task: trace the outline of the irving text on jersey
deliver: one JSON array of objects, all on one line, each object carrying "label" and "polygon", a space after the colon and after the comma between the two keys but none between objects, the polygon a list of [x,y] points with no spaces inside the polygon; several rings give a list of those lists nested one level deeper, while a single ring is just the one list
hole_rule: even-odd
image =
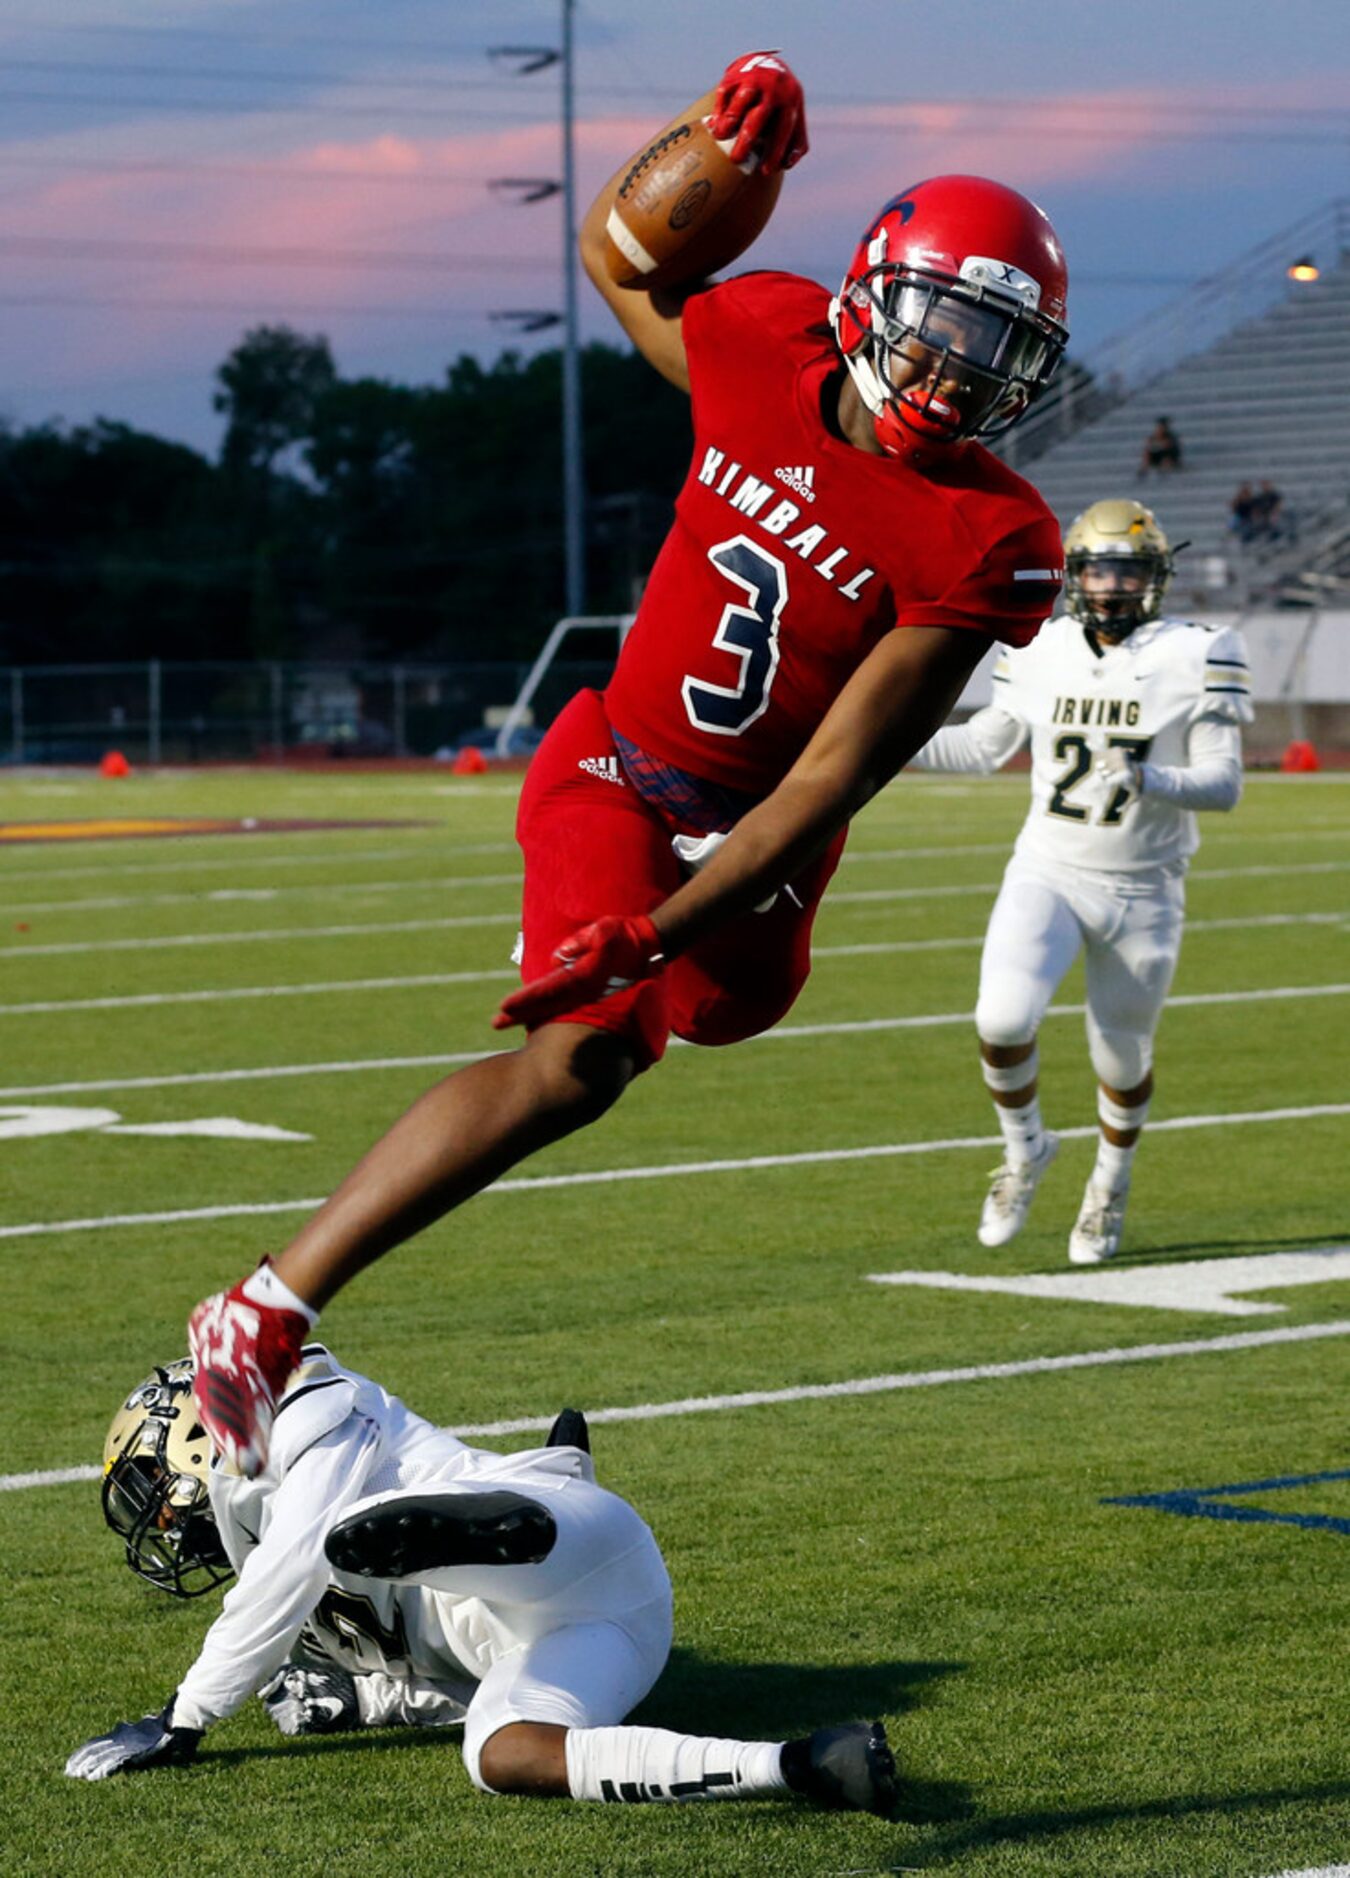
[{"label": "irving text on jersey", "polygon": [[1129,700],[1056,696],[1051,721],[1056,724],[1075,725],[1080,727],[1115,726],[1136,727],[1140,718],[1140,702],[1136,699]]}]

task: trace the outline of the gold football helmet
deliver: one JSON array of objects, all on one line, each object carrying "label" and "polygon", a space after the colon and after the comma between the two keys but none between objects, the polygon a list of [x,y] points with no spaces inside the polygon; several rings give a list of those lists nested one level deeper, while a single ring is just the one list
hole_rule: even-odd
[{"label": "gold football helmet", "polygon": [[1142,625],[1158,617],[1173,571],[1173,552],[1152,511],[1133,499],[1109,499],[1096,502],[1075,519],[1065,536],[1065,601],[1068,612],[1100,637],[1118,643]]},{"label": "gold football helmet", "polygon": [[157,1368],[132,1392],[115,1415],[104,1444],[102,1504],[107,1524],[124,1539],[128,1567],[152,1584],[178,1597],[201,1596],[234,1575],[211,1510],[207,1482],[213,1451],[192,1397],[194,1365],[190,1357]]}]

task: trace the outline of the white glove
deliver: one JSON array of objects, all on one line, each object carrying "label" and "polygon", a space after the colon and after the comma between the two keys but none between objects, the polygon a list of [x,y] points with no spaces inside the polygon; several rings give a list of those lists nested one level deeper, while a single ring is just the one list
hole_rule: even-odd
[{"label": "white glove", "polygon": [[[672,848],[681,865],[690,876],[697,874],[715,855],[727,838],[728,831],[715,831],[703,837],[682,834],[672,837]],[[756,914],[770,911],[779,896],[775,893],[754,907]],[[781,890],[799,907],[800,902],[789,886]]]},{"label": "white glove", "polygon": [[353,1678],[343,1669],[310,1670],[294,1665],[288,1665],[258,1691],[260,1698],[281,1733],[288,1736],[314,1735],[355,1729],[362,1726]]},{"label": "white glove", "polygon": [[1141,766],[1126,749],[1118,745],[1107,746],[1095,763],[1095,774],[1107,784],[1124,789],[1133,797],[1142,794]]},{"label": "white glove", "polygon": [[171,1702],[162,1713],[147,1716],[138,1721],[119,1723],[111,1733],[87,1742],[70,1756],[64,1769],[67,1776],[92,1781],[99,1781],[114,1774],[164,1766],[186,1766],[194,1759],[202,1730],[175,1728],[172,1723],[172,1706]]}]

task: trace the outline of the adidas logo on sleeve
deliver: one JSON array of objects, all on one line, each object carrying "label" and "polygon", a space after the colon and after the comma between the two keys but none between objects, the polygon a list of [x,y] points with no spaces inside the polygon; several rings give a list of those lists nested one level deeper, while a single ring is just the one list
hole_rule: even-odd
[{"label": "adidas logo on sleeve", "polygon": [[603,780],[623,786],[624,779],[618,759],[615,755],[606,757],[590,757],[579,759],[578,768]]}]

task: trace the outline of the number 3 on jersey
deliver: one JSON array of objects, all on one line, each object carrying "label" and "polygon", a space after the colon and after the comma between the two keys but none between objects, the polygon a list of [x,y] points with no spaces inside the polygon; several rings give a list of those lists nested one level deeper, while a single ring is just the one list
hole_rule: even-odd
[{"label": "number 3 on jersey", "polygon": [[742,534],[709,549],[708,558],[746,596],[745,603],[730,601],[724,609],[712,642],[714,647],[733,654],[740,660],[736,683],[727,687],[686,674],[681,689],[687,715],[696,728],[716,735],[739,736],[766,711],[779,660],[778,623],[788,596],[784,564]]}]

